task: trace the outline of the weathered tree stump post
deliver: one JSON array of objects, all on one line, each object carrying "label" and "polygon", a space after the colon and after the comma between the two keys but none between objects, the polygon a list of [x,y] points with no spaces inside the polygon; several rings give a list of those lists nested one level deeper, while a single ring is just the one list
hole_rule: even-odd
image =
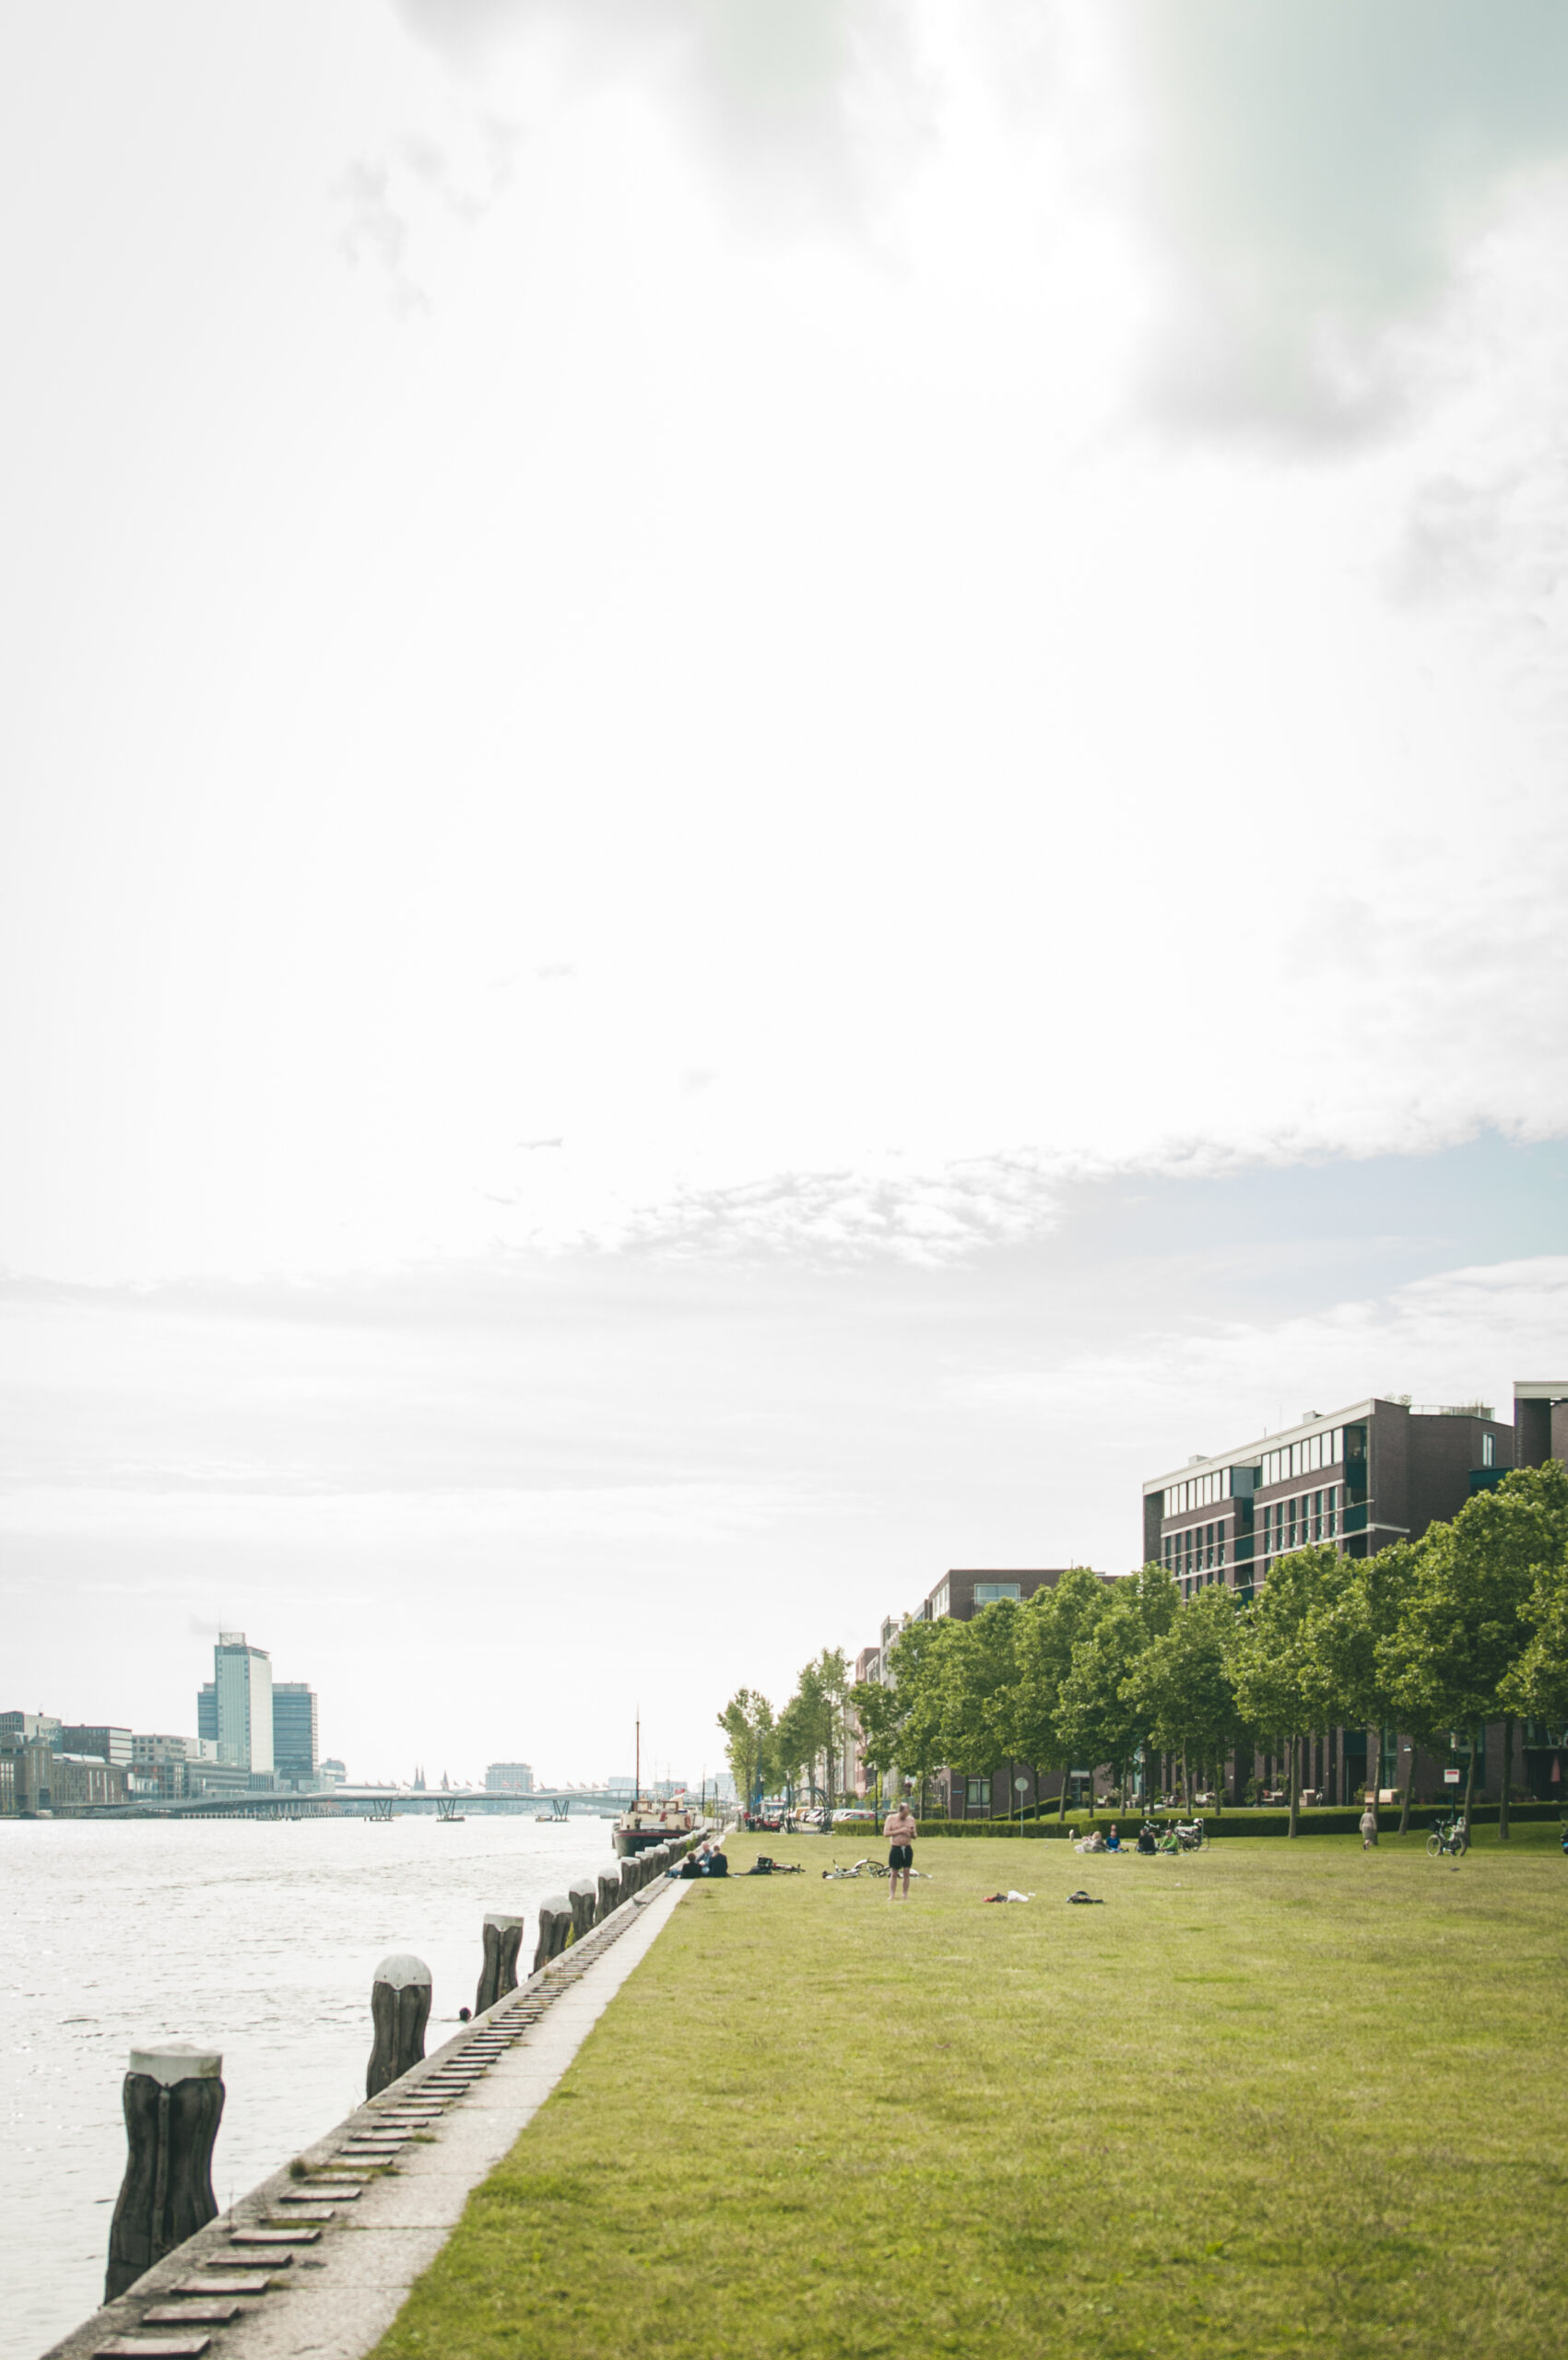
[{"label": "weathered tree stump post", "polygon": [[539,1906],[539,1929],[533,1971],[536,1973],[563,1950],[572,1929],[572,1903],[566,1895],[557,1894],[546,1898]]},{"label": "weathered tree stump post", "polygon": [[211,2157],[225,2100],[221,2053],[182,2044],[132,2050],[122,2091],[129,2149],[125,2173],[111,2223],[105,2301],[121,2295],[156,2262],[216,2216],[218,2209],[211,2184]]},{"label": "weathered tree stump post", "polygon": [[623,1902],[630,1901],[637,1889],[638,1882],[635,1855],[629,1855],[620,1860],[619,1868],[619,1880],[620,1898]]},{"label": "weathered tree stump post", "polygon": [[424,2058],[424,2035],[431,2003],[431,1978],[429,1967],[412,1953],[398,1953],[386,1956],[376,1968],[371,1993],[371,2011],[374,2039],[366,2079],[366,2097],[373,2097]]},{"label": "weathered tree stump post", "polygon": [[595,1884],[580,1880],[570,1886],[569,1894],[572,1922],[572,1939],[580,1941],[593,1928],[596,1921],[597,1906],[597,1893]]},{"label": "weathered tree stump post", "polygon": [[523,1939],[524,1917],[488,1912],[483,1925],[483,1966],[477,1991],[474,2013],[480,2015],[517,1986],[516,1966]]},{"label": "weathered tree stump post", "polygon": [[598,1899],[598,1922],[603,1923],[619,1905],[622,1897],[619,1867],[613,1870],[600,1870],[597,1879]]}]

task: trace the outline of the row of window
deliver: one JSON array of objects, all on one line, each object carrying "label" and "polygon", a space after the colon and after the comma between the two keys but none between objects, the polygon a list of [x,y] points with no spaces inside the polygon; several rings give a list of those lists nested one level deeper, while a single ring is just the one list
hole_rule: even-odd
[{"label": "row of window", "polygon": [[1352,1470],[1365,1468],[1367,1427],[1360,1423],[1321,1431],[1262,1454],[1258,1462],[1218,1467],[1167,1487],[1162,1495],[1162,1516],[1166,1520],[1231,1497],[1252,1498],[1257,1491],[1343,1463]]},{"label": "row of window", "polygon": [[1352,1459],[1364,1456],[1364,1426],[1325,1429],[1300,1441],[1263,1454],[1261,1481],[1262,1488],[1337,1465],[1349,1454]]},{"label": "row of window", "polygon": [[1165,1489],[1162,1504],[1164,1517],[1171,1517],[1219,1501],[1230,1495],[1230,1478],[1233,1470],[1226,1467],[1190,1478]]},{"label": "row of window", "polygon": [[1225,1523],[1218,1520],[1163,1536],[1163,1560],[1166,1570],[1182,1579],[1197,1571],[1223,1565],[1226,1561]]},{"label": "row of window", "polygon": [[1332,1485],[1265,1505],[1263,1513],[1262,1545],[1264,1556],[1270,1556],[1319,1541],[1338,1539],[1343,1528],[1343,1486]]}]

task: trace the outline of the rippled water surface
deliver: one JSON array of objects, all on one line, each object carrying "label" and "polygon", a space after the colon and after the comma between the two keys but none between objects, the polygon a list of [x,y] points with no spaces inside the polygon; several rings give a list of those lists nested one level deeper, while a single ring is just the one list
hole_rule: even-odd
[{"label": "rippled water surface", "polygon": [[129,2048],[142,2040],[200,2039],[222,2049],[227,2099],[215,2154],[214,2187],[220,2205],[242,2194],[360,2102],[371,2040],[369,1992],[375,1964],[390,1950],[414,1950],[433,1970],[430,2049],[475,1999],[486,1910],[525,1911],[524,1968],[531,1962],[539,1900],[612,1859],[609,1823],[588,1816],[544,1825],[528,1817],[475,1815],[450,1824],[412,1813],[383,1825],[352,1819],[297,1823],[0,1822],[0,2054],[6,2132],[0,2161],[0,2360],[31,2360],[100,2302],[110,2218],[125,2156],[120,2091]]}]

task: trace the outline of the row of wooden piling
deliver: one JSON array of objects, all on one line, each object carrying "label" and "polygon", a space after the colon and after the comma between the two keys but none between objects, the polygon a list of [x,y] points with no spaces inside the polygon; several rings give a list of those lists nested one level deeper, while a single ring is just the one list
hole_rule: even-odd
[{"label": "row of wooden piling", "polygon": [[[122,2093],[128,2143],[125,2174],[112,2220],[105,2300],[113,2301],[162,2258],[218,2215],[210,2164],[225,2102],[221,2052],[183,2044],[133,2049]],[[669,1840],[619,1860],[617,1866],[542,1902],[532,1973],[536,1975],[660,1876],[700,1839],[696,1835]],[[391,1953],[376,1967],[371,1997],[373,2042],[366,2076],[366,2097],[373,2097],[422,2061],[432,1994],[430,1970],[415,1953]],[[525,1924],[522,1913],[488,1912],[482,1928],[482,1963],[473,2013],[480,2017],[516,1988]]]}]

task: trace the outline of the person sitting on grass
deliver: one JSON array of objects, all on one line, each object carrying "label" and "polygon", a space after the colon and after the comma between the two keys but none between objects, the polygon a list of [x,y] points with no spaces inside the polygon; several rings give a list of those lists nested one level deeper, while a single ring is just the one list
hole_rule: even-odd
[{"label": "person sitting on grass", "polygon": [[[908,1899],[913,1859],[913,1846],[918,1832],[917,1822],[906,1800],[901,1799],[885,1821],[883,1832],[889,1842],[889,1902],[900,1897]],[[902,1897],[900,1892],[901,1874],[902,1885]]]},{"label": "person sitting on grass", "polygon": [[1140,1854],[1152,1855],[1157,1849],[1157,1836],[1155,1828],[1151,1823],[1146,1820],[1141,1827],[1138,1839],[1137,1848]]},{"label": "person sitting on grass", "polygon": [[1121,1839],[1116,1823],[1112,1823],[1106,1839],[1106,1850],[1112,1852],[1119,1852],[1121,1846]]}]

